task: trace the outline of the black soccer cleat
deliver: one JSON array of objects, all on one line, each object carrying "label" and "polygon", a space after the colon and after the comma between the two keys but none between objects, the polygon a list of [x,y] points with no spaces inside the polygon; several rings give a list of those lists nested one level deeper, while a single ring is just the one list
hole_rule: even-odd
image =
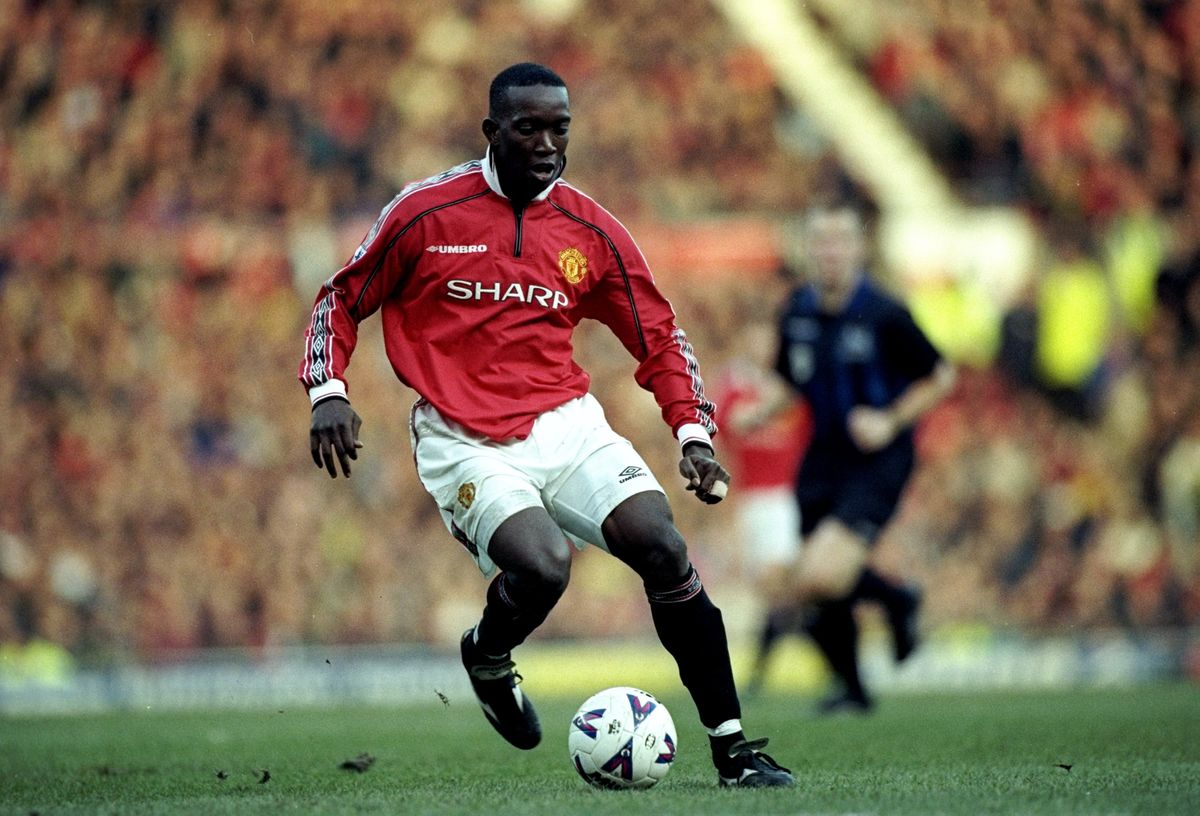
[{"label": "black soccer cleat", "polygon": [[720,787],[775,787],[794,786],[795,779],[790,770],[782,767],[772,758],[761,751],[769,741],[765,738],[751,741],[741,740],[733,744],[728,750],[728,759],[720,762],[718,766],[719,782]]},{"label": "black soccer cleat", "polygon": [[822,699],[817,703],[816,712],[819,716],[829,716],[843,714],[858,714],[863,715],[870,714],[874,706],[873,702],[865,693],[855,694],[843,690],[834,693]]},{"label": "black soccer cleat", "polygon": [[510,655],[494,658],[479,653],[474,642],[474,629],[468,629],[461,641],[462,659],[475,694],[486,717],[498,733],[518,749],[529,750],[539,744],[541,737],[540,724],[534,707],[518,686],[522,678],[514,671],[515,665]]},{"label": "black soccer cleat", "polygon": [[897,663],[902,662],[912,654],[919,644],[918,615],[922,600],[921,592],[914,588],[902,590],[907,600],[888,609],[888,621],[892,632],[894,649],[894,657]]}]

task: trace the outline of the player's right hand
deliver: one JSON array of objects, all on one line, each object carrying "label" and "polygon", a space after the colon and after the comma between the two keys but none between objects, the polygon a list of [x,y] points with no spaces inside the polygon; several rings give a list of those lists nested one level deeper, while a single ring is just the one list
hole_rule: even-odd
[{"label": "player's right hand", "polygon": [[866,406],[855,406],[847,415],[847,429],[856,446],[864,453],[873,453],[884,448],[894,440],[900,429],[895,417],[890,411]]},{"label": "player's right hand", "polygon": [[346,399],[330,398],[319,402],[312,410],[310,437],[311,454],[317,467],[324,467],[332,478],[338,477],[336,464],[340,463],[342,472],[347,479],[351,474],[350,460],[357,460],[357,449],[364,447],[357,437],[363,421]]}]

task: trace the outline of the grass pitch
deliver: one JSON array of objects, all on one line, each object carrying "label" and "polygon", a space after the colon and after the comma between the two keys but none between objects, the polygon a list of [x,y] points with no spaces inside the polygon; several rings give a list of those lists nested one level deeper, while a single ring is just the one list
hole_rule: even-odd
[{"label": "grass pitch", "polygon": [[[689,699],[679,691],[661,695],[681,729],[679,757],[666,780],[648,792],[609,792],[590,789],[577,778],[566,757],[566,727],[577,700],[538,700],[547,738],[532,752],[517,752],[492,732],[471,698],[411,707],[183,712],[138,711],[90,716],[0,717],[0,814],[238,814],[242,813],[371,814],[622,814],[798,814],[802,813],[965,814],[1200,813],[1200,688],[1190,684],[1119,690],[898,696],[884,698],[873,716],[813,719],[810,700],[776,695],[746,702],[743,718],[752,736],[770,735],[772,755],[795,772],[800,784],[790,790],[734,791],[717,789],[704,738]],[[338,766],[365,753],[375,760],[362,772]]]}]

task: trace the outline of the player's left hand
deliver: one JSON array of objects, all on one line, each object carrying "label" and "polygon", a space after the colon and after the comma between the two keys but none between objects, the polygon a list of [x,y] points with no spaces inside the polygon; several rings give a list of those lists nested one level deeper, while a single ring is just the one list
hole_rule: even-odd
[{"label": "player's left hand", "polygon": [[847,429],[851,438],[859,449],[865,453],[872,453],[885,447],[894,440],[900,429],[893,414],[887,410],[864,406],[857,406],[850,411],[847,418]]},{"label": "player's left hand", "polygon": [[697,498],[707,504],[719,503],[726,495],[731,480],[729,472],[715,459],[712,449],[703,444],[690,444],[685,446],[679,468],[681,474],[687,481],[686,489],[695,492]]}]

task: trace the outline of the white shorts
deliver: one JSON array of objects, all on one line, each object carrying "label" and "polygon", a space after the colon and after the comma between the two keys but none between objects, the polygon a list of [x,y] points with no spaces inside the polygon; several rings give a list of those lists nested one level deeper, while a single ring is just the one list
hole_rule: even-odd
[{"label": "white shorts", "polygon": [[747,575],[756,577],[795,561],[801,551],[800,515],[795,494],[790,486],[743,491],[738,497],[738,524]]},{"label": "white shorts", "polygon": [[609,427],[600,404],[589,394],[575,399],[538,417],[528,438],[498,442],[472,432],[441,416],[430,404],[420,400],[413,409],[409,426],[419,479],[436,502],[447,529],[468,549],[485,576],[496,570],[486,547],[499,525],[513,514],[531,507],[544,507],[574,545],[581,549],[588,543],[607,549],[601,530],[601,524],[623,500],[645,491],[665,492],[631,444]]}]

